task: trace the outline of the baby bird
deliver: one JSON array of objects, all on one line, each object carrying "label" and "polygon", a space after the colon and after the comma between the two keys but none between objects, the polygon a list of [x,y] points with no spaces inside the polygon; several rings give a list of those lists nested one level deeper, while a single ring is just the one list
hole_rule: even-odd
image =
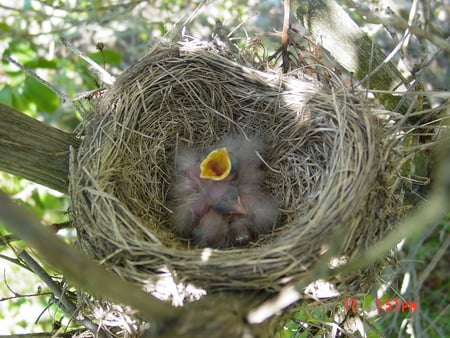
[{"label": "baby bird", "polygon": [[214,182],[207,186],[204,190],[203,198],[211,208],[218,212],[222,214],[245,214],[246,211],[241,202],[237,187],[233,186],[228,182]]},{"label": "baby bird", "polygon": [[219,213],[213,209],[210,209],[200,220],[198,225],[193,232],[194,242],[197,246],[201,247],[205,247],[220,248],[226,246],[226,238],[228,231],[228,227],[230,215],[222,214]]},{"label": "baby bird", "polygon": [[251,232],[257,235],[261,233],[268,233],[275,227],[278,216],[278,203],[272,196],[261,190],[260,187],[246,185],[246,186],[241,187],[240,194],[240,200],[246,212],[245,218],[246,217],[251,225]]},{"label": "baby bird", "polygon": [[172,219],[174,227],[175,232],[184,237],[188,238],[192,237],[193,230],[198,224],[201,218],[208,212],[210,208],[208,204],[201,197],[199,193],[192,192],[192,194],[187,196],[183,199],[178,197],[176,201],[175,200],[176,204],[173,210]]},{"label": "baby bird", "polygon": [[233,176],[231,173],[231,162],[227,150],[224,148],[211,151],[201,162],[201,156],[196,152],[190,149],[186,149],[180,152],[176,159],[178,178],[172,190],[173,198],[176,204],[173,214],[173,222],[176,232],[184,237],[192,238],[194,228],[200,224],[202,217],[206,216],[206,220],[201,223],[203,228],[209,224],[208,219],[214,219],[215,214],[210,214],[206,215],[211,209],[218,213],[225,215],[232,214],[244,214],[245,210],[241,203],[237,188],[229,182]]},{"label": "baby bird", "polygon": [[205,215],[211,210],[223,215],[238,214],[245,214],[246,212],[240,200],[237,188],[225,182],[208,182],[200,186],[199,191],[194,191],[183,199],[178,199],[178,205],[174,208],[173,219],[176,232],[185,237],[190,237],[193,230]]},{"label": "baby bird", "polygon": [[261,187],[254,184],[247,184],[242,186],[241,184],[239,193],[240,197],[240,201],[246,212],[245,214],[237,215],[233,215],[230,219],[229,241],[231,245],[236,246],[246,245],[253,240],[256,239],[259,234],[268,233],[273,230],[276,224],[278,216],[278,203],[272,196],[264,192]]},{"label": "baby bird", "polygon": [[230,217],[228,237],[228,244],[231,246],[241,246],[247,244],[255,238],[255,234],[251,232],[252,226],[251,220],[249,217],[242,215],[238,215]]},{"label": "baby bird", "polygon": [[228,135],[223,140],[222,145],[227,148],[231,158],[232,170],[235,176],[234,177],[237,186],[244,184],[253,184],[261,186],[264,182],[264,173],[261,169],[261,160],[259,156],[264,156],[264,149],[262,141],[259,137],[252,137],[248,139],[242,135]]},{"label": "baby bird", "polygon": [[237,246],[247,244],[261,233],[270,231],[275,225],[278,214],[278,206],[274,198],[263,191],[265,174],[261,168],[262,161],[260,157],[263,153],[263,145],[261,139],[256,137],[248,139],[242,135],[230,135],[223,138],[222,142],[207,153],[190,149],[181,149],[176,158],[176,169],[178,178],[174,185],[172,191],[176,205],[173,211],[173,222],[176,232],[186,238],[193,238],[195,244],[200,247],[209,247],[220,248],[228,246]]},{"label": "baby bird", "polygon": [[193,149],[187,148],[181,148],[177,153],[175,160],[175,165],[177,177],[177,181],[172,188],[172,193],[177,200],[181,196],[189,196],[193,192],[197,191],[200,187],[200,167],[201,159],[200,154]]}]

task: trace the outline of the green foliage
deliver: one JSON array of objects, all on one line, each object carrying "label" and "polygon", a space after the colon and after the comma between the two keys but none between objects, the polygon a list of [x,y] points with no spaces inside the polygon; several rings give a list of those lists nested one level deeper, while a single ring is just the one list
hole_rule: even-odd
[{"label": "green foliage", "polygon": [[[5,72],[8,76],[8,82],[0,86],[0,102],[11,106],[34,117],[44,114],[53,114],[60,106],[60,100],[57,95],[43,84],[31,77],[26,75],[22,70],[18,70],[15,66],[10,65],[3,61]],[[9,55],[20,62],[25,67],[35,72],[43,69],[56,71],[57,65],[56,61],[43,58],[38,56],[35,51],[34,46],[30,43],[25,43],[18,40],[9,40],[8,46],[4,54]]]},{"label": "green foliage", "polygon": [[36,111],[52,113],[59,107],[59,99],[57,95],[41,83],[32,78],[28,77],[25,80],[22,90],[22,97],[28,101]]},{"label": "green foliage", "polygon": [[104,51],[100,51],[93,53],[89,53],[88,56],[89,57],[95,62],[100,65],[119,66],[122,60],[121,58],[121,54],[115,51],[111,50],[102,50]]},{"label": "green foliage", "polygon": [[12,106],[13,104],[13,96],[14,94],[13,89],[12,87],[8,85],[4,85],[3,88],[0,89],[0,102],[1,102],[7,105]]}]

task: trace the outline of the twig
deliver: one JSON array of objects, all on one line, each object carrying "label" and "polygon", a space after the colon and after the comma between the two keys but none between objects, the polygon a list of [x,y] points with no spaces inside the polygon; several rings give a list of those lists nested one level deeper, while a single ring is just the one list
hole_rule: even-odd
[{"label": "twig", "polygon": [[283,73],[287,73],[290,67],[290,63],[288,53],[289,38],[290,20],[290,0],[284,0],[284,13],[282,33],[281,41],[282,55],[282,69]]},{"label": "twig", "polygon": [[19,260],[12,258],[2,254],[0,254],[0,259],[2,259],[26,269],[29,270],[28,267],[24,266]]},{"label": "twig", "polygon": [[[384,67],[386,63],[390,62],[393,58],[400,50],[404,42],[408,38],[409,34],[409,31],[406,31],[401,40],[391,52],[387,55],[383,61],[383,62],[379,63],[374,69],[371,69],[371,67],[369,67],[370,71],[360,80],[355,84],[355,87],[359,87],[360,85],[366,81],[370,81],[370,77]],[[402,79],[404,85],[407,81],[404,79]],[[373,53],[371,53],[372,57]]]},{"label": "twig", "polygon": [[431,319],[426,314],[426,313],[423,314],[429,324],[423,331],[423,333],[425,333],[432,328],[437,332],[438,336],[442,336],[441,337],[445,336],[445,333],[443,329],[437,326],[436,327],[436,323],[443,318],[445,322],[448,321],[444,318],[448,318],[448,314],[450,309],[450,305],[448,303],[445,308],[435,317]]},{"label": "twig", "polygon": [[431,272],[439,262],[443,255],[447,253],[447,250],[450,245],[450,236],[448,236],[445,241],[441,246],[437,253],[436,253],[431,261],[427,266],[422,272],[420,277],[415,287],[416,291],[415,292],[419,293],[426,278],[427,279],[428,278]]},{"label": "twig", "polygon": [[80,332],[78,331],[80,330],[74,330],[74,331],[63,333],[58,333],[56,336],[54,332],[29,333],[20,334],[4,335],[0,335],[0,338],[33,338],[40,337],[47,338],[52,337],[67,338],[71,338],[75,336],[80,336],[75,334]]},{"label": "twig", "polygon": [[33,71],[31,69],[27,68],[21,64],[9,55],[3,55],[3,59],[12,63],[25,72],[25,73],[44,85],[56,94],[60,98],[62,102],[69,102],[74,106],[75,110],[81,113],[84,109],[82,105],[77,103],[76,101],[71,99],[71,98],[61,91],[44,79],[42,78]]},{"label": "twig", "polygon": [[75,54],[85,61],[86,62],[93,67],[93,71],[91,73],[95,75],[99,80],[109,85],[111,85],[115,82],[116,78],[110,74],[104,69],[96,63],[90,58],[88,57],[78,49],[71,43],[66,39],[65,38],[61,38],[61,42]]},{"label": "twig", "polygon": [[62,310],[70,315],[72,319],[79,323],[83,325],[89,330],[100,337],[107,337],[108,335],[101,330],[98,326],[91,321],[84,318],[80,319],[76,318],[77,311],[76,307],[62,292],[60,287],[34,259],[24,250],[23,250],[18,254],[18,258],[22,259],[39,278],[48,286],[55,296],[60,301],[56,303]]},{"label": "twig", "polygon": [[[6,271],[5,269],[3,277],[3,281],[6,287],[13,295],[14,296],[0,298],[0,302],[3,301],[20,298],[38,297],[43,296],[50,295],[53,293],[49,292],[41,292],[40,287],[38,287],[38,291],[36,293],[30,294],[21,294],[12,289],[9,284],[6,277]],[[32,271],[32,270],[27,267],[28,271]]]},{"label": "twig", "polygon": [[31,69],[27,68],[21,64],[9,55],[4,55],[3,58],[8,61],[14,64],[28,75],[44,85],[51,90],[60,97],[63,102],[72,102],[71,98],[69,97],[64,93],[44,79],[42,78],[33,71]]}]

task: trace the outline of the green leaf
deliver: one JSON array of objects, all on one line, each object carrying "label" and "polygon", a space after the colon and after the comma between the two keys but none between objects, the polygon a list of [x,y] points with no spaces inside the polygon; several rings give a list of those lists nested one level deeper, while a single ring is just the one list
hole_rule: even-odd
[{"label": "green leaf", "polygon": [[38,68],[55,69],[57,68],[57,64],[55,61],[51,60],[47,60],[43,58],[38,58],[29,61],[24,64],[25,67],[30,68]]},{"label": "green leaf", "polygon": [[374,300],[372,296],[373,295],[367,295],[363,297],[363,309],[368,309],[372,306],[374,305]]},{"label": "green leaf", "polygon": [[7,33],[11,31],[10,27],[6,23],[2,22],[0,24],[0,31],[6,32]]},{"label": "green leaf", "polygon": [[29,101],[33,102],[36,106],[38,111],[42,112],[51,113],[55,111],[58,107],[60,103],[58,96],[49,89],[39,82],[33,78],[27,77],[25,83],[23,90],[23,94]]},{"label": "green leaf", "polygon": [[101,66],[104,64],[115,66],[113,65],[119,65],[121,61],[121,54],[115,51],[111,50],[103,50],[103,53],[99,51],[87,55],[99,65]]},{"label": "green leaf", "polygon": [[11,87],[9,85],[5,85],[0,91],[0,102],[6,105],[11,106],[12,106],[13,99],[13,95]]},{"label": "green leaf", "polygon": [[12,107],[32,117],[36,117],[36,105],[33,104],[28,98],[21,94],[17,88],[13,88],[12,99]]},{"label": "green leaf", "polygon": [[28,61],[30,61],[36,58],[36,53],[32,47],[29,42],[25,42],[21,39],[12,39],[9,43],[9,44],[8,48],[4,51],[4,54],[8,54],[18,61],[23,64],[24,63]]}]

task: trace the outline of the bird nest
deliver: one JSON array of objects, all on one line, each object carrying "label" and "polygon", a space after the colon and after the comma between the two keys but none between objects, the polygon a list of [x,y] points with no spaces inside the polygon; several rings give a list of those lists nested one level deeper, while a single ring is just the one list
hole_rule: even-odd
[{"label": "bird nest", "polygon": [[[70,192],[72,200],[71,214],[78,231],[80,246],[94,258],[121,276],[138,284],[155,288],[159,279],[169,274],[176,284],[193,284],[210,292],[225,290],[278,290],[288,283],[300,281],[313,267],[323,253],[333,247],[336,257],[353,257],[383,237],[396,219],[395,198],[390,189],[392,171],[389,139],[393,136],[387,123],[377,118],[369,107],[343,89],[328,89],[298,74],[283,75],[272,72],[263,72],[239,64],[210,45],[191,42],[177,45],[159,46],[119,76],[114,84],[98,99],[93,110],[82,123],[83,141],[71,163]],[[179,148],[208,149],[230,134],[262,138],[266,150],[262,157],[262,166],[265,173],[265,188],[279,203],[279,219],[272,232],[264,234],[245,246],[221,249],[199,248],[173,232],[170,190],[175,180],[175,157]],[[373,276],[370,268],[346,277],[340,284],[356,286],[353,293],[370,284]]]}]

